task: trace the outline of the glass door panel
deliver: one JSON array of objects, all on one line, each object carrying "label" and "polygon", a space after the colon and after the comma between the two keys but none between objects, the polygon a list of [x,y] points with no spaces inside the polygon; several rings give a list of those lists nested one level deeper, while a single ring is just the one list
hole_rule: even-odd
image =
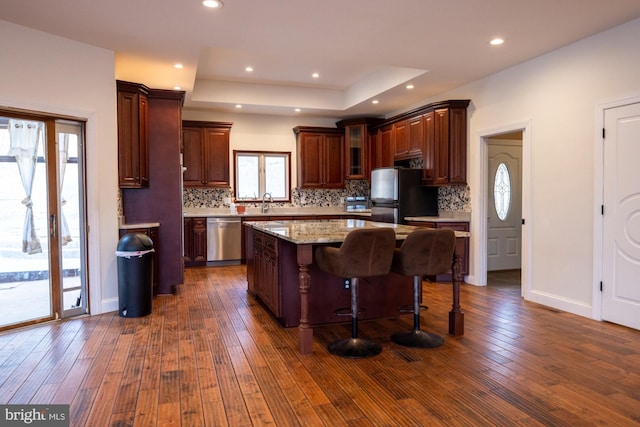
[{"label": "glass door panel", "polygon": [[83,155],[83,130],[80,122],[56,121],[56,134],[58,165],[58,174],[57,179],[59,191],[58,199],[59,237],[61,260],[61,286],[62,318],[86,313],[86,271],[84,263],[86,249],[85,245],[84,220],[84,202],[82,196],[84,192]]},{"label": "glass door panel", "polygon": [[53,303],[49,259],[49,227],[47,185],[47,168],[45,159],[46,145],[46,123],[42,121],[15,119],[0,116],[0,179],[2,183],[0,187],[0,233],[3,237],[0,249],[0,330],[10,325],[30,323],[53,318]]}]

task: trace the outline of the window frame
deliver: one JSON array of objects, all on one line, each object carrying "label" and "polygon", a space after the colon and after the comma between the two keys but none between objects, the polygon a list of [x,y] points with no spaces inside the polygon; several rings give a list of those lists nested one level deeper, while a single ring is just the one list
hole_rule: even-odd
[{"label": "window frame", "polygon": [[[285,151],[270,151],[248,150],[233,150],[234,168],[233,174],[234,184],[233,190],[234,196],[237,202],[262,202],[262,196],[265,192],[265,157],[269,156],[280,157],[284,157],[286,161],[285,183],[286,187],[286,197],[282,198],[273,198],[273,202],[291,202],[291,161],[292,153]],[[259,174],[259,194],[254,198],[241,197],[238,193],[238,156],[257,156],[259,160],[258,162]]]}]

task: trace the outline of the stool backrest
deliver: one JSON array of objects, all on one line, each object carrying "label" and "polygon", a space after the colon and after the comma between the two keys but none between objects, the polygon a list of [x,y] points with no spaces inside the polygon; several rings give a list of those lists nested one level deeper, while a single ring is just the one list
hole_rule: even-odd
[{"label": "stool backrest", "polygon": [[391,228],[384,227],[380,228],[373,228],[355,229],[348,234],[339,248],[323,247],[316,251],[318,264],[320,268],[340,277],[348,278],[384,275],[390,272],[396,241],[395,231]]},{"label": "stool backrest", "polygon": [[451,229],[431,229],[425,228],[415,230],[406,237],[400,248],[395,250],[392,270],[397,273],[408,276],[425,275],[434,275],[446,273],[450,271],[452,264],[452,260],[455,247],[455,232]]}]

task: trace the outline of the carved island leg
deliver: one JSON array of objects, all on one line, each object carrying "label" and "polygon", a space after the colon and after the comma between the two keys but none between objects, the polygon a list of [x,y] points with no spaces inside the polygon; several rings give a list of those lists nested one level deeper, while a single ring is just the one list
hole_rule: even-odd
[{"label": "carved island leg", "polygon": [[452,277],[453,299],[452,309],[449,314],[449,334],[456,336],[464,335],[464,314],[460,307],[460,298],[459,294],[460,290],[460,283],[462,280],[461,270],[462,264],[462,257],[458,254],[454,252],[452,263]]},{"label": "carved island leg", "polygon": [[311,279],[308,266],[312,263],[312,245],[297,245],[297,260],[299,267],[299,281],[300,301],[301,315],[299,327],[299,350],[301,354],[311,354],[312,350],[313,330],[309,321],[309,302],[308,300],[311,283]]}]

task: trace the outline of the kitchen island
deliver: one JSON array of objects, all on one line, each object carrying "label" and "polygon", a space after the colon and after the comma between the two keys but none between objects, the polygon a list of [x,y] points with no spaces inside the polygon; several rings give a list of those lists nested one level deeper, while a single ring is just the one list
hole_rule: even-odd
[{"label": "kitchen island", "polygon": [[[317,325],[348,321],[339,315],[341,307],[350,307],[350,290],[344,278],[335,277],[320,270],[313,262],[313,253],[316,246],[323,245],[339,246],[349,232],[357,228],[390,227],[394,229],[399,244],[417,227],[352,219],[345,220],[283,221],[249,222],[245,224],[248,292],[261,300],[283,327],[299,327],[299,349],[302,354],[312,353],[313,325]],[[361,320],[398,316],[397,306],[413,304],[412,278],[391,273],[386,276],[367,278],[363,283],[359,300],[366,311],[360,316]],[[454,272],[452,309],[449,315],[449,334],[463,335],[463,314],[459,306],[460,258],[454,254],[452,268]]]}]

